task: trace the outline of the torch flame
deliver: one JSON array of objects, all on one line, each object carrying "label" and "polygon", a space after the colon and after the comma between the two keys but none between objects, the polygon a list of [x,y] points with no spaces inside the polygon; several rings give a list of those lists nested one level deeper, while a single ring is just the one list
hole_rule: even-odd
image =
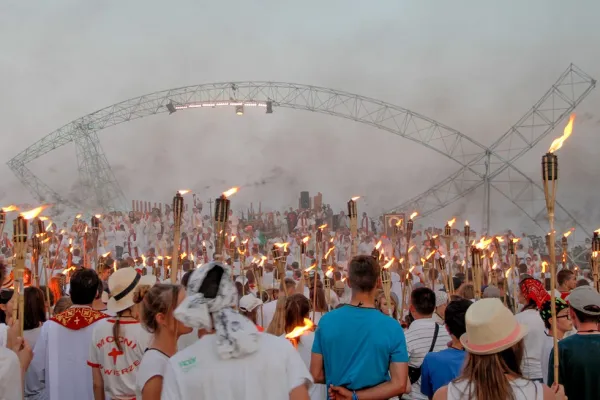
[{"label": "torch flame", "polygon": [[95,216],[98,220],[99,219],[102,217],[102,214],[95,214]]},{"label": "torch flame", "polygon": [[382,268],[385,269],[387,269],[391,267],[391,266],[395,260],[395,258],[390,259]]},{"label": "torch flame", "polygon": [[574,120],[575,120],[575,114],[571,114],[568,122],[564,129],[563,134],[562,136],[558,138],[553,141],[548,152],[553,153],[561,148],[564,142],[572,133]]},{"label": "torch flame", "polygon": [[117,262],[118,261],[114,260],[113,265],[113,271],[116,272],[117,270]]},{"label": "torch flame", "polygon": [[453,218],[453,219],[447,222],[448,226],[452,227],[453,225],[456,221],[456,217]]},{"label": "torch flame", "polygon": [[82,214],[77,214],[75,218],[78,219],[80,219],[82,216]]},{"label": "torch flame", "polygon": [[398,261],[399,263],[403,263],[404,261],[404,257],[400,258]]},{"label": "torch flame", "polygon": [[325,224],[324,224],[320,226],[317,228],[320,230],[326,229],[325,228],[329,225]]},{"label": "torch flame", "polygon": [[409,254],[413,249],[414,251],[415,246],[416,245],[413,245],[409,247],[408,252]]},{"label": "torch flame", "polygon": [[499,243],[503,243],[504,242],[504,238],[501,236],[496,236],[496,239]]},{"label": "torch flame", "polygon": [[46,226],[45,230],[47,233],[52,227],[52,221],[49,221],[49,223],[47,227]]},{"label": "torch flame", "polygon": [[599,229],[593,232],[600,234],[600,229]]},{"label": "torch flame", "polygon": [[287,246],[290,244],[286,242],[282,243],[275,243],[274,245],[278,248],[283,248],[285,252],[287,250]]},{"label": "torch flame", "polygon": [[7,207],[2,207],[2,211],[5,212],[7,212],[18,211],[18,207],[14,205],[11,205]]},{"label": "torch flame", "polygon": [[[245,239],[242,243],[245,245],[248,243],[249,239]],[[204,246],[204,241],[203,244]]]},{"label": "torch flame", "polygon": [[465,225],[468,226],[470,226],[468,221],[469,220],[465,221]]},{"label": "torch flame", "polygon": [[72,246],[73,239],[71,238],[69,238],[69,246]]},{"label": "torch flame", "polygon": [[464,266],[465,266],[465,262],[466,264],[465,260],[462,260],[461,265]]},{"label": "torch flame", "polygon": [[40,216],[39,219],[41,221],[47,221],[49,218],[45,216]]},{"label": "torch flame", "polygon": [[47,205],[43,205],[28,211],[24,212],[20,214],[24,219],[29,220],[37,217],[42,211],[48,207]]},{"label": "torch flame", "polygon": [[184,251],[180,256],[181,259],[184,259],[187,255],[186,251],[185,253]]},{"label": "torch flame", "polygon": [[476,247],[483,250],[488,248],[493,239],[486,239],[485,236],[480,239],[479,243],[476,244]]},{"label": "torch flame", "polygon": [[223,196],[227,198],[234,194],[238,192],[239,188],[238,187],[234,187],[222,193]]},{"label": "torch flame", "polygon": [[541,267],[542,265],[542,272],[545,273],[546,273],[546,271],[548,264],[546,261],[543,261]]},{"label": "torch flame", "polygon": [[62,273],[63,275],[67,275],[69,271],[73,270],[77,267],[73,266],[72,267],[64,269]]},{"label": "torch flame", "polygon": [[333,277],[333,273],[334,269],[333,266],[329,266],[325,274],[328,278],[332,278]]},{"label": "torch flame", "polygon": [[410,216],[410,220],[412,220],[416,217],[418,216],[418,212],[414,211],[416,212],[413,212]]},{"label": "torch flame", "polygon": [[303,238],[302,241],[303,243],[307,243],[310,239],[310,236],[307,236]]},{"label": "torch flame", "polygon": [[314,264],[309,267],[305,269],[305,273],[306,272],[310,271],[316,267],[316,263]]},{"label": "torch flame", "polygon": [[343,282],[345,282],[347,279],[347,277],[344,277],[340,280]]},{"label": "torch flame", "polygon": [[103,256],[100,257],[104,258],[108,257],[111,253],[110,251],[108,252],[107,252],[101,255]]},{"label": "torch flame", "polygon": [[498,269],[497,263],[495,263],[492,265],[492,269]]},{"label": "torch flame", "polygon": [[190,192],[190,190],[186,190],[188,189],[184,190],[178,190],[178,193],[183,196],[184,195]]},{"label": "torch flame", "polygon": [[379,250],[380,246],[381,248],[382,243],[381,239],[375,246],[375,249],[378,250]]},{"label": "torch flame", "polygon": [[505,273],[505,278],[508,279],[510,271],[510,269],[507,269]]},{"label": "torch flame", "polygon": [[520,238],[514,238],[513,237],[512,242],[516,244],[517,243],[520,241]]},{"label": "torch flame", "polygon": [[412,273],[414,269],[416,267],[414,266],[413,266],[409,269],[409,273],[413,274]]},{"label": "torch flame", "polygon": [[432,257],[430,256],[433,256],[436,252],[436,250],[431,251],[428,255],[427,254],[426,260],[430,260],[428,259]]},{"label": "torch flame", "polygon": [[234,242],[236,239],[236,235],[232,235],[230,239],[231,242]]},{"label": "torch flame", "polygon": [[360,199],[360,196],[355,196],[354,198],[353,196],[351,200],[354,201],[358,201],[356,200]]},{"label": "torch flame", "polygon": [[324,258],[327,259],[330,254],[335,248],[335,246],[333,246],[326,252],[328,253],[326,253]]},{"label": "torch flame", "polygon": [[304,325],[295,327],[291,332],[285,335],[286,340],[287,339],[293,339],[301,336],[306,332],[312,330],[314,326],[313,322],[309,319],[305,318],[303,322],[304,322]]},{"label": "torch flame", "polygon": [[571,228],[571,229],[562,235],[566,238],[571,235],[575,228]]}]

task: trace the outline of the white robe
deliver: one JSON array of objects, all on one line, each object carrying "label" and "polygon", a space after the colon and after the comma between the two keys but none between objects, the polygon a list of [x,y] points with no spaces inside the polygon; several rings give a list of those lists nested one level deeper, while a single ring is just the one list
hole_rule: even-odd
[{"label": "white robe", "polygon": [[[34,356],[29,368],[34,370],[37,375],[46,382],[46,398],[50,400],[76,399],[81,400],[94,400],[93,389],[92,371],[87,364],[95,322],[81,329],[77,330],[69,329],[54,321],[50,320],[43,324],[41,332],[34,349]],[[82,306],[74,306],[71,308],[77,308]]]}]

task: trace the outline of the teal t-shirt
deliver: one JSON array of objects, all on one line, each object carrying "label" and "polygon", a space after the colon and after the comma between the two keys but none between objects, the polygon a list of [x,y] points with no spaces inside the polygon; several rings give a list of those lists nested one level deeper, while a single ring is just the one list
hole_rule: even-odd
[{"label": "teal t-shirt", "polygon": [[399,322],[373,308],[356,307],[351,305],[346,305],[324,315],[320,320],[315,335],[312,352],[323,355],[325,377],[326,383],[344,387],[350,390],[359,390],[376,386],[389,380],[389,363],[408,362],[408,356],[404,332]]},{"label": "teal t-shirt", "polygon": [[[575,334],[559,341],[558,345],[559,351],[559,383],[564,385],[566,395],[569,399],[586,400],[596,400],[600,398],[600,334],[595,334],[585,335]],[[550,353],[548,381],[550,387],[554,381],[554,349]]]}]

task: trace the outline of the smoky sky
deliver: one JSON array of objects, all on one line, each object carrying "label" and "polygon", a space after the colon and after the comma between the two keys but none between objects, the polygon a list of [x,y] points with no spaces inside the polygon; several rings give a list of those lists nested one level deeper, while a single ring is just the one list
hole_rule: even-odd
[{"label": "smoky sky", "polygon": [[[595,78],[600,78],[600,54],[598,50],[600,3],[592,0],[567,2],[556,0],[485,2],[335,0],[292,2],[265,1],[159,1],[153,0],[28,2],[5,0],[0,3],[0,72],[2,76],[0,118],[2,129],[0,203],[35,201],[4,164],[14,155],[69,121],[126,99],[161,90],[202,83],[253,80],[268,80],[318,85],[376,98],[418,112],[452,127],[488,146],[514,123],[545,93],[571,61]],[[201,110],[145,118],[99,132],[102,146],[128,199],[168,201],[177,189],[193,188],[204,201],[233,186],[243,186],[233,203],[240,209],[262,201],[263,209],[296,206],[300,191],[319,192],[338,211],[350,196],[363,195],[362,209],[374,214],[382,212],[422,192],[457,169],[457,165],[420,145],[372,127],[320,114],[279,108],[270,116],[262,110],[249,110],[240,118],[231,109]],[[574,135],[560,152],[561,166],[559,200],[594,230],[600,221],[597,204],[600,138],[600,89],[595,90],[580,105]],[[76,149],[70,144],[29,164],[33,171],[54,188],[66,194],[77,195]],[[438,224],[456,214],[480,224],[482,191],[477,191],[428,219]],[[493,226],[529,229],[530,225],[510,203],[493,194]],[[561,133],[559,128],[518,162],[519,168],[539,182],[539,161],[552,139]]]}]

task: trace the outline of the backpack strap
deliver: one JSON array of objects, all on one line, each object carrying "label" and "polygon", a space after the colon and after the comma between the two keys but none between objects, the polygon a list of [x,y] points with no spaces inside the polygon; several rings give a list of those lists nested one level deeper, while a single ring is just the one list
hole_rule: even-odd
[{"label": "backpack strap", "polygon": [[432,342],[430,348],[428,352],[429,353],[433,351],[438,337],[439,329],[439,324],[436,323],[435,326],[434,334]]}]

